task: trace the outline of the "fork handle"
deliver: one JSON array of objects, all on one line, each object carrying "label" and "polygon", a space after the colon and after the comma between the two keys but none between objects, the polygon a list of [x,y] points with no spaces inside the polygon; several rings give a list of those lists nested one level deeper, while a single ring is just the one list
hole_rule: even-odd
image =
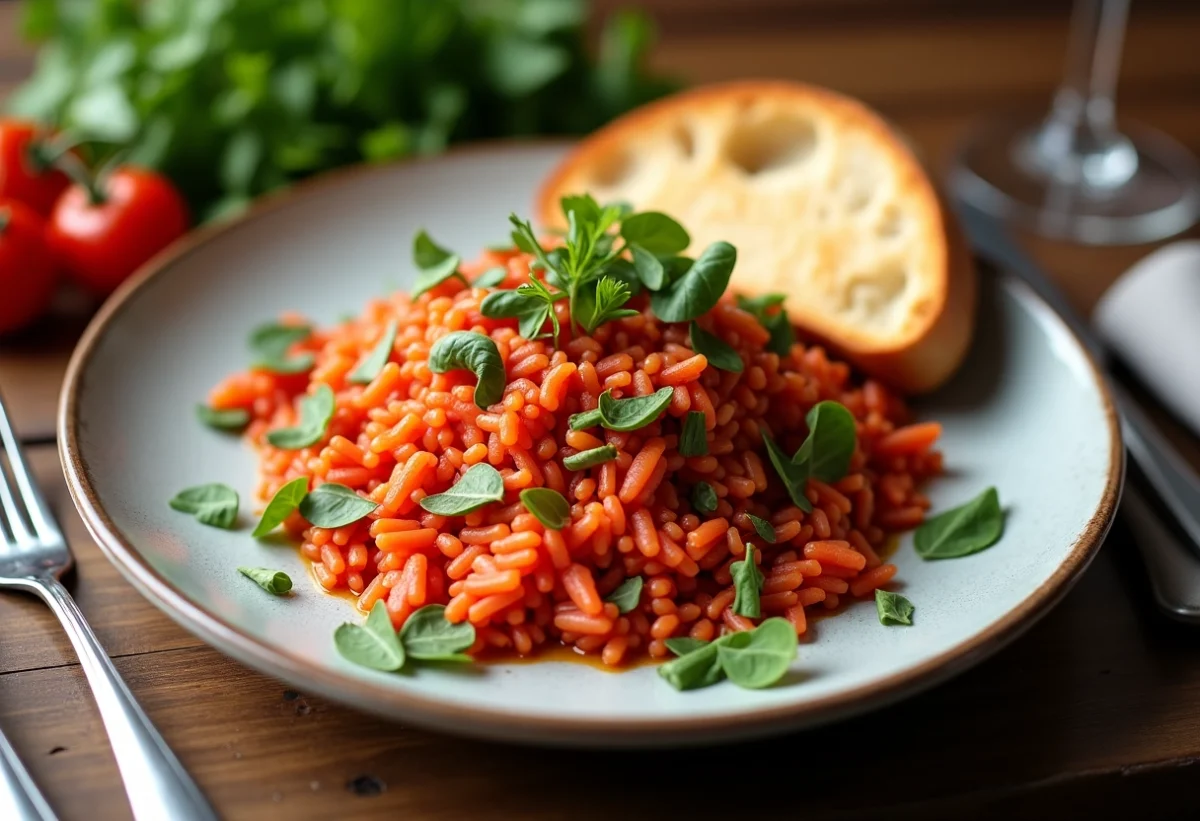
[{"label": "fork handle", "polygon": [[77,654],[94,696],[121,775],[134,817],[139,821],[218,821],[218,816],[133,697],[70,594],[57,578],[47,576],[38,579],[36,590],[60,620]]},{"label": "fork handle", "polygon": [[0,817],[17,821],[57,821],[57,817],[26,769],[5,735],[0,731],[0,781],[3,785],[3,789],[0,793]]}]

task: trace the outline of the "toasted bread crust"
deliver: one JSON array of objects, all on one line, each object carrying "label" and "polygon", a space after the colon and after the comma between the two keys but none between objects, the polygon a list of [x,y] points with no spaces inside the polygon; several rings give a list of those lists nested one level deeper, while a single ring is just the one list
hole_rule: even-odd
[{"label": "toasted bread crust", "polygon": [[[634,110],[581,142],[543,184],[538,203],[539,220],[550,227],[562,227],[559,199],[565,194],[593,190],[603,198],[606,183],[637,207],[668,211],[703,235],[722,231],[739,247],[739,263],[732,286],[745,293],[787,292],[789,315],[800,328],[873,375],[912,393],[928,390],[941,383],[961,364],[974,324],[975,272],[957,225],[916,158],[880,117],[858,102],[823,89],[781,81],[743,81],[690,90]],[[806,134],[771,136],[775,123],[815,123],[823,140],[843,151],[843,157],[796,161],[818,165],[830,180],[838,177],[823,167],[839,163],[840,175],[854,177],[859,165],[870,166],[886,184],[885,198],[907,227],[903,251],[888,263],[899,268],[899,293],[885,296],[887,311],[864,321],[852,321],[852,312],[825,309],[821,301],[858,299],[853,283],[825,284],[827,295],[814,292],[814,281],[833,282],[823,270],[813,273],[812,256],[835,273],[850,264],[882,265],[881,259],[895,251],[880,234],[861,239],[863,229],[853,203],[834,202],[845,211],[833,225],[822,224],[829,182],[791,176],[790,166],[749,168],[737,139],[749,133],[749,162],[756,161],[754,143],[775,140],[784,152],[820,143]],[[706,137],[708,146],[693,147],[691,134]]]}]

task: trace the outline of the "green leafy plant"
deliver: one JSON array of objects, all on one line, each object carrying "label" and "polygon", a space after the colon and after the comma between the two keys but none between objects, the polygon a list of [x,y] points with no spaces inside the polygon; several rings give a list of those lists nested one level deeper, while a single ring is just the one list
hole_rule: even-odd
[{"label": "green leafy plant", "polygon": [[719,499],[715,490],[708,482],[701,481],[694,485],[689,498],[692,506],[696,511],[706,514],[714,512],[718,507]]},{"label": "green leafy plant", "polygon": [[299,511],[304,518],[314,525],[325,528],[335,528],[344,526],[359,520],[373,512],[379,505],[360,496],[351,489],[341,484],[327,482],[308,492],[298,505]]},{"label": "green leafy plant", "polygon": [[296,511],[308,492],[308,477],[300,477],[283,485],[274,495],[264,510],[259,522],[251,534],[253,538],[261,538],[269,533],[282,523],[290,515]]},{"label": "green leafy plant", "polygon": [[826,482],[836,482],[845,476],[857,445],[857,430],[854,418],[850,411],[837,402],[827,400],[814,405],[805,418],[810,432],[800,447],[790,458],[769,434],[764,432],[763,437],[769,459],[782,480],[794,504],[809,513],[813,509],[806,495],[807,482],[810,477]]},{"label": "green leafy plant", "polygon": [[737,296],[737,303],[739,307],[755,316],[770,334],[766,349],[782,357],[787,355],[795,341],[795,333],[785,310],[782,306],[787,297],[782,294],[769,294],[757,297]]},{"label": "green leafy plant", "polygon": [[392,353],[398,329],[397,320],[391,320],[386,327],[382,336],[370,353],[365,357],[347,377],[349,382],[359,384],[368,384],[375,379],[387,363]]},{"label": "green leafy plant", "polygon": [[744,368],[744,363],[739,354],[727,343],[719,337],[705,330],[693,320],[690,327],[691,346],[693,350],[705,356],[709,364],[721,370],[741,373]]},{"label": "green leafy plant", "polygon": [[616,459],[618,451],[614,445],[608,444],[567,456],[563,460],[563,466],[569,470],[582,470],[597,466]]},{"label": "green leafy plant", "polygon": [[215,409],[203,404],[198,404],[195,409],[197,416],[202,423],[216,430],[229,431],[239,431],[246,427],[250,420],[250,415],[248,411],[242,408],[226,409]]},{"label": "green leafy plant", "polygon": [[732,607],[735,614],[750,618],[759,618],[761,614],[760,595],[764,577],[754,559],[754,545],[747,543],[745,558],[729,565],[735,591],[735,597]]},{"label": "green leafy plant", "polygon": [[507,379],[505,366],[494,341],[489,337],[477,332],[455,331],[440,338],[431,346],[428,361],[430,369],[437,374],[462,369],[471,371],[478,377],[473,399],[479,408],[485,410],[491,405],[501,400]]},{"label": "green leafy plant", "polygon": [[694,411],[689,411],[685,417],[679,442],[678,450],[681,455],[686,457],[703,456],[708,454],[706,419],[704,412]]},{"label": "green leafy plant", "polygon": [[956,558],[972,554],[988,548],[998,541],[1003,533],[1004,517],[996,489],[992,486],[967,503],[930,518],[919,527],[913,536],[916,553],[924,559],[937,559]]},{"label": "green leafy plant", "polygon": [[285,595],[292,589],[293,583],[289,576],[285,572],[258,567],[239,567],[238,572],[255,582],[260,587],[267,592],[277,596]]},{"label": "green leafy plant", "polygon": [[197,520],[204,524],[225,529],[232,528],[237,518],[239,501],[237,492],[229,486],[219,483],[210,483],[185,489],[169,500],[169,506],[175,510],[194,515]]},{"label": "green leafy plant", "polygon": [[447,516],[457,516],[469,513],[488,503],[500,501],[504,496],[503,476],[493,467],[485,462],[471,466],[464,475],[447,491],[425,497],[420,502],[421,507],[432,513]]},{"label": "green leafy plant", "polygon": [[912,603],[902,595],[883,590],[878,588],[875,592],[875,598],[878,617],[881,624],[886,625],[911,625],[913,613],[915,609]]},{"label": "green leafy plant", "polygon": [[519,493],[519,498],[524,507],[537,518],[540,523],[549,529],[560,530],[570,524],[570,506],[566,498],[559,492],[550,488],[538,487],[524,489]]},{"label": "green leafy plant", "polygon": [[321,383],[314,394],[306,394],[298,399],[299,411],[299,421],[295,426],[271,430],[266,435],[267,441],[274,446],[282,449],[295,450],[310,446],[323,439],[333,415],[335,406],[335,397],[331,388],[326,384]]},{"label": "green leafy plant", "polygon": [[798,641],[794,627],[787,620],[778,617],[765,620],[753,630],[726,634],[711,642],[681,637],[666,639],[667,647],[679,657],[658,667],[658,674],[679,691],[710,687],[726,677],[733,683],[745,688],[758,689],[775,684],[785,675],[797,653]]},{"label": "green leafy plant", "polygon": [[639,603],[643,586],[643,579],[640,575],[626,579],[606,597],[605,601],[616,604],[620,613],[625,614],[635,609]]}]

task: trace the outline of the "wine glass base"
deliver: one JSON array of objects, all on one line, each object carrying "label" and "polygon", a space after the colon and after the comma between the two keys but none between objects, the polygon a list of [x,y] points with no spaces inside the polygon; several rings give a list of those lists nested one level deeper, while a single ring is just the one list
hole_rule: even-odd
[{"label": "wine glass base", "polygon": [[1183,231],[1200,219],[1200,171],[1194,158],[1183,147],[1158,132],[1143,128],[1123,129],[1125,141],[1136,153],[1136,165],[1129,170],[1128,180],[1112,188],[1085,184],[1082,176],[1063,164],[1029,162],[1043,123],[1034,121],[1008,121],[989,125],[963,144],[950,175],[950,187],[956,196],[980,210],[1047,237],[1095,245],[1135,244],[1163,239]]}]

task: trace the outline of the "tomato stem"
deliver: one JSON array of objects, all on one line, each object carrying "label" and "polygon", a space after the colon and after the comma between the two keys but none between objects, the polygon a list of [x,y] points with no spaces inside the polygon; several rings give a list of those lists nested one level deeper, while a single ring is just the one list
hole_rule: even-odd
[{"label": "tomato stem", "polygon": [[73,182],[81,187],[87,192],[89,204],[95,207],[103,205],[107,201],[107,196],[103,189],[103,175],[92,173],[82,161],[74,154],[67,152],[55,159],[54,166],[65,173]]}]

